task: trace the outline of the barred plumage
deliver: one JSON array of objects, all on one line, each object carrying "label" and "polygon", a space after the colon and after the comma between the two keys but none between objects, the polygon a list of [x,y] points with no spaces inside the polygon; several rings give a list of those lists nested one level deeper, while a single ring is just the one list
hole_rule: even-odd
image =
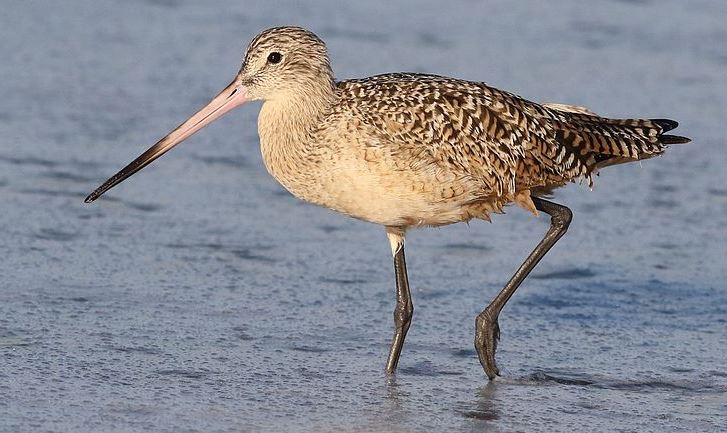
[{"label": "barred plumage", "polygon": [[[618,158],[619,162],[644,159],[663,153],[667,144],[686,143],[688,138],[661,135],[678,125],[671,120],[627,119],[623,120],[602,118],[594,113],[575,112],[561,104],[540,105],[480,83],[474,83],[430,75],[390,74],[367,79],[342,82],[339,86],[354,94],[356,101],[348,109],[357,110],[356,103],[367,107],[369,98],[376,101],[376,108],[390,116],[412,116],[411,110],[440,114],[425,118],[425,123],[412,125],[421,132],[405,138],[425,147],[449,145],[449,151],[473,161],[464,168],[479,168],[490,153],[523,166],[522,176],[517,179],[519,186],[546,186],[550,182],[572,181],[591,174],[605,162]],[[546,179],[529,175],[533,168],[548,168]],[[504,170],[489,172],[500,178],[510,178],[514,173]],[[422,133],[428,129],[442,132],[443,138]],[[466,144],[473,139],[477,144],[476,150]],[[513,192],[500,187],[495,193]],[[396,98],[388,97],[393,93],[400,96]],[[404,138],[396,136],[392,142]],[[514,182],[506,182],[511,188]]]}]

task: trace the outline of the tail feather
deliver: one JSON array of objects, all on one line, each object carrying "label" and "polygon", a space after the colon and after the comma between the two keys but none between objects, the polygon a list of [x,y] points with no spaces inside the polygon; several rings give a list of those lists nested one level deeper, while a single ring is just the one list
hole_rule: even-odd
[{"label": "tail feather", "polygon": [[[612,165],[648,159],[662,154],[670,144],[682,144],[690,142],[689,138],[677,135],[663,134],[678,127],[678,122],[670,119],[609,119],[601,124],[603,129],[610,140],[620,145],[604,146],[594,149],[596,154],[589,167],[591,171],[596,171],[601,168]],[[598,120],[594,119],[594,123],[599,124]]]},{"label": "tail feather", "polygon": [[651,122],[655,123],[662,128],[662,132],[666,132],[674,129],[678,127],[678,122],[670,119],[649,119]]},{"label": "tail feather", "polygon": [[601,117],[592,112],[572,109],[568,106],[559,106],[555,104],[546,104],[555,119],[556,140],[562,147],[564,157],[573,153],[574,158],[563,158],[562,160],[572,163],[565,167],[566,172],[574,177],[584,176],[590,180],[591,175],[603,167],[646,159],[662,154],[669,145],[688,143],[691,139],[681,136],[664,134],[678,126],[678,122],[670,119],[613,119]]}]

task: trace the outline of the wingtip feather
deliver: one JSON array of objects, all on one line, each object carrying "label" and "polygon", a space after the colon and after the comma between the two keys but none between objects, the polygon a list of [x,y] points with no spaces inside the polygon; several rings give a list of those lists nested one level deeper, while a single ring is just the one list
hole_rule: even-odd
[{"label": "wingtip feather", "polygon": [[684,144],[688,143],[692,140],[691,139],[687,137],[674,135],[662,135],[659,137],[659,141],[663,144],[668,144],[666,145],[675,144]]},{"label": "wingtip feather", "polygon": [[649,119],[651,122],[655,123],[662,128],[662,132],[666,132],[674,129],[678,127],[679,123],[676,121],[669,119]]}]

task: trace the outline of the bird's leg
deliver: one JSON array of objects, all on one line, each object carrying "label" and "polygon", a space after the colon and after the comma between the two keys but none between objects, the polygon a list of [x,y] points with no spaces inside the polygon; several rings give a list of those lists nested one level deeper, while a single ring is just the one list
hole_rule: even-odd
[{"label": "bird's leg", "polygon": [[396,369],[405,338],[408,331],[413,313],[413,306],[410,293],[406,268],[404,249],[404,230],[396,228],[387,228],[387,235],[391,244],[392,254],[394,258],[394,267],[396,279],[396,287],[397,299],[394,314],[395,331],[390,350],[387,362],[386,369],[388,373],[393,373]]},{"label": "bird's leg", "polygon": [[504,306],[522,282],[542,258],[565,233],[572,219],[572,213],[569,208],[537,197],[532,197],[535,207],[551,216],[551,225],[544,237],[522,264],[503,289],[486,308],[477,317],[475,323],[475,345],[481,365],[489,379],[493,379],[499,372],[495,360],[495,353],[500,334],[498,322],[498,316]]}]

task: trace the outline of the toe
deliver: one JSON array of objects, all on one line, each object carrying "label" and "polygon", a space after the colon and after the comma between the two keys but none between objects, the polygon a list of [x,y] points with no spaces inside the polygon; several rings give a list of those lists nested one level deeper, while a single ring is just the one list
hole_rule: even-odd
[{"label": "toe", "polygon": [[494,379],[499,373],[495,359],[495,354],[499,337],[499,326],[496,318],[493,319],[488,313],[478,316],[476,323],[476,331],[475,346],[477,350],[479,359],[484,371],[490,380]]}]

